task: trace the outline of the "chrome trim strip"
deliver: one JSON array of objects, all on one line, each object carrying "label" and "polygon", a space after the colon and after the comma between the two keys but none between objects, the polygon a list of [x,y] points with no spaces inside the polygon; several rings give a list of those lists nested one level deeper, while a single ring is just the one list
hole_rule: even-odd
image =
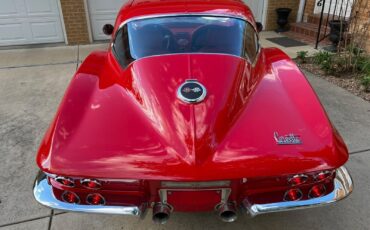
[{"label": "chrome trim strip", "polygon": [[215,188],[224,187],[229,187],[231,183],[230,181],[226,180],[222,181],[215,181],[195,182],[185,182],[167,181],[163,181],[161,182],[161,186],[165,188],[175,188],[179,189],[184,188],[208,188],[217,187]]},{"label": "chrome trim strip", "polygon": [[315,207],[321,206],[333,203],[341,200],[345,198],[350,195],[353,190],[353,182],[351,176],[347,170],[344,166],[336,170],[336,176],[334,180],[334,190],[330,193],[324,196],[317,198],[307,200],[297,201],[283,202],[263,204],[251,204],[246,198],[243,202],[243,206],[249,213],[252,216],[269,213],[277,212],[294,210]]},{"label": "chrome trim strip", "polygon": [[53,194],[52,187],[48,182],[46,175],[42,172],[40,172],[37,177],[34,184],[33,193],[36,200],[41,204],[50,208],[55,209],[67,211],[80,212],[90,213],[105,214],[110,214],[129,215],[138,216],[145,212],[145,207],[144,203],[141,207],[135,206],[111,206],[89,205],[71,204],[63,202],[55,198]]},{"label": "chrome trim strip", "polygon": [[[94,178],[89,180],[98,180],[100,182],[114,182],[129,183],[133,184],[134,183],[140,183],[140,180],[134,179],[119,179],[101,178]],[[58,177],[64,177],[62,176],[57,176],[59,175],[43,172],[45,175],[51,178],[56,179]],[[73,176],[68,178],[72,179],[76,181],[79,180],[79,181],[84,180],[88,180],[88,178],[82,177],[75,177]]]},{"label": "chrome trim strip", "polygon": [[[152,14],[141,16],[133,17],[126,20],[121,23],[120,24],[114,37],[116,37],[117,32],[126,24],[133,21],[149,19],[155,18],[170,17],[179,17],[194,16],[198,16],[211,17],[209,16],[216,17],[225,17],[239,19],[247,22],[252,25],[253,25],[248,19],[240,15],[227,14],[213,13],[171,13],[167,14]],[[254,26],[252,27],[255,28]]]},{"label": "chrome trim strip", "polygon": [[[147,56],[137,59],[136,59],[129,64],[128,66],[131,65],[136,62],[145,59],[155,57],[171,56],[188,55],[215,55],[224,56],[228,56],[236,58],[247,61],[247,62],[251,63],[250,59],[246,57],[234,55],[233,54],[221,53],[213,53],[205,52],[199,53],[193,52],[186,52],[182,53],[172,53],[156,55]],[[118,60],[114,53],[113,54],[117,61]]]}]

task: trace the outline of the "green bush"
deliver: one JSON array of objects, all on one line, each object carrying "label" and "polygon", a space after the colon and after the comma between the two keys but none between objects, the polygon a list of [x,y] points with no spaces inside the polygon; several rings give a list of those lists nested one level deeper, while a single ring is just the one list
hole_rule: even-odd
[{"label": "green bush", "polygon": [[334,55],[326,51],[321,51],[313,55],[313,61],[314,63],[319,65],[326,61],[331,61],[333,56]]},{"label": "green bush", "polygon": [[370,56],[363,56],[359,57],[356,63],[357,66],[356,66],[358,70],[362,73],[366,74],[370,76]]},{"label": "green bush", "polygon": [[326,72],[328,74],[330,74],[334,72],[334,64],[333,60],[334,55],[326,51],[320,51],[313,56],[313,63],[314,63],[320,66],[320,68]]},{"label": "green bush", "polygon": [[365,91],[370,92],[370,75],[366,75],[362,78],[361,83],[365,88]]},{"label": "green bush", "polygon": [[298,51],[297,54],[297,59],[302,63],[306,63],[308,54],[308,51]]}]

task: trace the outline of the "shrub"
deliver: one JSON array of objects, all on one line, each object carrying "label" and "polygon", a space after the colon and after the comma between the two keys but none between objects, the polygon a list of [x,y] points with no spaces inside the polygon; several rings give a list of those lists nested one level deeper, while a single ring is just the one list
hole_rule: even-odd
[{"label": "shrub", "polygon": [[322,63],[326,61],[331,61],[333,54],[330,53],[326,51],[321,51],[319,52],[315,54],[314,54],[313,58],[313,62],[316,64],[320,65]]},{"label": "shrub", "polygon": [[358,69],[361,73],[366,74],[370,76],[370,56],[362,56],[360,57],[359,57],[356,63],[357,71]]},{"label": "shrub", "polygon": [[308,54],[308,51],[298,51],[297,54],[297,59],[302,63],[306,63]]},{"label": "shrub", "polygon": [[370,92],[370,75],[366,75],[362,78],[361,83],[365,88],[365,91],[368,92]]},{"label": "shrub", "polygon": [[319,65],[321,69],[325,71],[326,74],[330,74],[334,72],[334,64],[333,59],[334,55],[326,51],[320,51],[313,56],[313,62],[318,65]]}]

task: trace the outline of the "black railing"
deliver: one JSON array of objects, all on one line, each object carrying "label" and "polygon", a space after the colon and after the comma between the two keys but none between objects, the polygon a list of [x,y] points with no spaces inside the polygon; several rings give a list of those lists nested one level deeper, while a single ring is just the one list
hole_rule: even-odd
[{"label": "black railing", "polygon": [[[321,10],[318,30],[316,40],[315,48],[317,49],[320,42],[327,38],[329,36],[330,32],[328,29],[329,22],[332,20],[337,20],[346,21],[350,19],[351,17],[352,10],[353,4],[353,0],[330,0],[328,8],[325,8],[326,4],[329,0],[320,0],[316,3],[318,7],[322,7]],[[322,31],[323,25],[324,27],[324,31]],[[327,13],[325,12],[327,9]]]}]

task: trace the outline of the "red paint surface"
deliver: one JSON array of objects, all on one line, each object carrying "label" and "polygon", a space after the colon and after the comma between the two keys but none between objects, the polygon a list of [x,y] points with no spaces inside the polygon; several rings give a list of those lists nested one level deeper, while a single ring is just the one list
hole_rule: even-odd
[{"label": "red paint surface", "polygon": [[[37,158],[38,166],[45,172],[72,177],[122,179],[138,179],[147,181],[140,189],[146,192],[139,200],[158,201],[159,180],[191,181],[234,180],[231,200],[241,200],[243,196],[261,193],[267,194],[279,190],[278,196],[282,197],[287,186],[286,181],[278,179],[290,175],[338,168],[348,160],[348,152],[342,139],[332,126],[316,95],[299,69],[284,53],[277,49],[262,49],[254,66],[244,59],[227,55],[197,54],[168,55],[144,58],[133,62],[126,70],[120,67],[110,52],[94,52],[86,59],[73,78],[55,117],[41,144]],[[185,13],[189,12],[211,12],[242,15],[253,22],[250,11],[240,3],[230,1],[213,1],[209,4],[186,4]],[[137,3],[130,11],[124,8],[119,15],[116,24],[134,16],[162,13],[184,12],[177,0],[170,4],[156,1],[141,6]],[[176,93],[179,86],[188,79],[196,79],[206,87],[208,94],[205,100],[198,104],[186,104],[178,99]],[[274,136],[274,132],[284,135],[293,133],[301,137],[303,145],[277,145]],[[248,191],[240,182],[240,178],[248,178],[255,188]],[[183,210],[203,210],[206,205],[202,207],[184,207]],[[259,187],[260,178],[271,178]]]},{"label": "red paint surface", "polygon": [[[119,67],[112,56],[106,52],[94,53],[83,64],[73,79],[49,132],[40,148],[38,163],[43,170],[60,175],[79,176],[95,178],[154,179],[169,180],[216,180],[249,177],[263,177],[336,168],[344,164],[348,157],[346,148],[338,134],[334,132],[330,123],[316,96],[302,74],[292,61],[281,52],[275,49],[262,49],[259,63],[253,69],[245,59],[223,55],[172,55],[146,58],[136,61],[125,70]],[[207,98],[201,103],[193,105],[185,104],[177,98],[176,92],[179,86],[187,79],[196,79],[206,87],[208,92]],[[301,137],[303,144],[286,146],[276,144],[273,134],[275,131],[282,135],[294,133]]]}]

